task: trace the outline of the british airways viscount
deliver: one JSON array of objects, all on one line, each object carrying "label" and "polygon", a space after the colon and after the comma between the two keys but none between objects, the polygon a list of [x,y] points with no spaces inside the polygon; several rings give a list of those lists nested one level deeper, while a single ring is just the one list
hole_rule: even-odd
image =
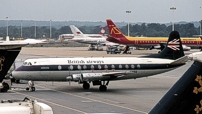
[{"label": "british airways viscount", "polygon": [[[184,65],[188,59],[186,55],[185,57],[183,51],[179,33],[176,31],[171,32],[166,46],[162,52],[151,57],[143,57],[139,58],[129,57],[116,57],[84,58],[47,58],[29,59],[25,60],[23,65],[16,69],[11,75],[16,79],[28,80],[35,81],[72,81],[80,83],[78,84],[83,84],[83,89],[89,89],[91,81],[93,85],[99,85],[99,91],[106,91],[109,81],[129,79],[145,77],[150,76],[157,74],[166,72],[174,69],[177,67]],[[34,91],[35,87],[30,83],[29,91]]]}]

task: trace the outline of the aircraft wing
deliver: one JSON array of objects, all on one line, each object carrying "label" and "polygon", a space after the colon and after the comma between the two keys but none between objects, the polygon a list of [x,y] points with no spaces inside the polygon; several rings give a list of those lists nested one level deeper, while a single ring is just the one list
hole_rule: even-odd
[{"label": "aircraft wing", "polygon": [[101,76],[105,77],[103,76],[116,77],[120,77],[121,75],[121,77],[125,75],[126,74],[128,74],[128,72],[111,72],[107,73],[103,73],[103,75]]},{"label": "aircraft wing", "polygon": [[4,42],[0,42],[0,49],[12,49],[22,47],[26,45],[28,45],[28,43],[20,42],[22,43],[16,42],[6,42],[2,41]]},{"label": "aircraft wing", "polygon": [[104,73],[106,72],[102,73],[95,73],[91,72],[93,73],[87,73],[75,74],[71,75],[73,76],[67,77],[67,80],[72,81],[81,81],[81,82],[85,81],[89,81],[102,80],[111,80],[115,79],[119,77],[122,77],[129,73],[133,73],[131,72],[112,72]]}]

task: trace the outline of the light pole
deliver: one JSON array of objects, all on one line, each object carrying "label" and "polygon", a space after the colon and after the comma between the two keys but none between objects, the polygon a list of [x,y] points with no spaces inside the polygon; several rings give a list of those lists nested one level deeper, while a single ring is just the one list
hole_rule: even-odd
[{"label": "light pole", "polygon": [[170,10],[172,10],[172,19],[173,17],[172,22],[172,31],[174,31],[174,10],[176,10],[176,8],[175,7],[171,7]]},{"label": "light pole", "polygon": [[201,36],[201,32],[202,20],[198,21],[200,22],[200,34]]},{"label": "light pole", "polygon": [[51,25],[51,21],[53,20],[50,20],[50,40],[52,36],[51,29],[52,31]]},{"label": "light pole", "polygon": [[[129,35],[129,30],[130,32],[129,27],[129,16],[128,17],[128,37]],[[132,12],[128,10],[127,9],[126,14],[130,15],[129,14]]]},{"label": "light pole", "polygon": [[21,39],[22,37],[22,20],[21,22]]},{"label": "light pole", "polygon": [[35,36],[34,34],[36,40],[36,20],[35,22]]},{"label": "light pole", "polygon": [[6,26],[7,38],[8,36],[8,17],[6,17]]},{"label": "light pole", "polygon": [[[202,19],[200,19],[200,36],[201,34],[201,29],[202,23]],[[200,8],[201,10],[201,7]]]}]

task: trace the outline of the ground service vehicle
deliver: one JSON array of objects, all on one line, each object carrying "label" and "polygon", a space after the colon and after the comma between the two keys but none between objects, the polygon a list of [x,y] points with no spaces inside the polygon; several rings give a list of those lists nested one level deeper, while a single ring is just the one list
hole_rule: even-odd
[{"label": "ground service vehicle", "polygon": [[38,103],[35,99],[34,101],[29,99],[30,98],[25,97],[24,100],[2,100],[0,104],[0,114],[53,114],[52,108],[46,104],[39,102]]},{"label": "ground service vehicle", "polygon": [[109,47],[108,47],[106,51],[107,51],[107,54],[120,54],[121,52],[117,47],[111,46]]}]

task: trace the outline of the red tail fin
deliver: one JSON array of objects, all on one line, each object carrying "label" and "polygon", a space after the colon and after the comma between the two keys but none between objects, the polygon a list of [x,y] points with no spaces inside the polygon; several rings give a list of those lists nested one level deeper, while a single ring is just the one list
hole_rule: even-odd
[{"label": "red tail fin", "polygon": [[122,33],[116,26],[111,19],[108,19],[106,20],[109,32],[110,36],[116,38],[125,38],[125,37]]}]

